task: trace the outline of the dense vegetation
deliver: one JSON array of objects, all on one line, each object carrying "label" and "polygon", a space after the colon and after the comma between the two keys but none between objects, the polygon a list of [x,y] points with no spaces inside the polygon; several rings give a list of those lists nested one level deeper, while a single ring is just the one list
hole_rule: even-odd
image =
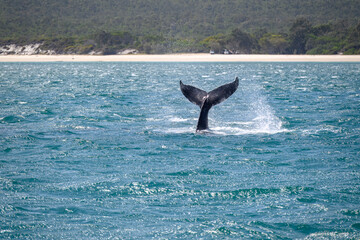
[{"label": "dense vegetation", "polygon": [[360,32],[360,11],[358,0],[265,0],[123,0],[60,0],[56,1],[46,0],[0,0],[0,44],[16,43],[21,44],[36,42],[44,43],[42,48],[52,49],[59,53],[81,53],[85,54],[93,51],[105,54],[114,54],[125,48],[135,48],[142,52],[149,53],[193,52],[207,52],[211,49],[217,52],[223,52],[224,48],[234,53],[266,53],[281,54],[288,53],[305,54],[333,54],[337,53],[360,54],[359,38]]},{"label": "dense vegetation", "polygon": [[219,53],[224,49],[228,49],[234,53],[256,53],[279,54],[360,54],[360,23],[355,26],[347,27],[344,22],[340,22],[333,24],[324,24],[313,26],[306,18],[297,18],[287,33],[269,33],[265,30],[256,32],[255,34],[250,34],[237,29],[233,30],[229,35],[220,34],[209,37],[202,41],[204,45]]}]

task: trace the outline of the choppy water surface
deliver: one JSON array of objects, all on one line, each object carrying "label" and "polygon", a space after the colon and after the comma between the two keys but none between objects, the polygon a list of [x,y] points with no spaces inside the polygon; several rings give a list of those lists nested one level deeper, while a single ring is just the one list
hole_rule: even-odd
[{"label": "choppy water surface", "polygon": [[[176,238],[199,239],[223,238],[246,239],[268,239],[305,238],[344,239],[360,237],[360,63],[344,64],[304,63],[0,63],[0,238],[31,239],[149,239],[172,239]],[[238,91],[227,100],[210,110],[209,123],[212,133],[195,134],[199,108],[187,100],[179,91],[179,81],[196,86],[208,91],[233,80],[236,75],[241,80]]]}]

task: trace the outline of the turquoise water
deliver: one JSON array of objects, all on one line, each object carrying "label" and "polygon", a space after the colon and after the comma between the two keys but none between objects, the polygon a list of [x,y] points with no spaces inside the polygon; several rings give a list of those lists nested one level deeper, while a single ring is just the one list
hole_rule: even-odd
[{"label": "turquoise water", "polygon": [[[360,233],[360,63],[107,63],[0,63],[0,238],[29,239],[278,239],[359,239]],[[208,91],[233,80],[237,75],[240,80],[239,88],[230,98],[210,110],[208,123],[213,132],[196,135],[195,130],[200,109],[183,96],[179,89],[179,81],[196,86]]]}]

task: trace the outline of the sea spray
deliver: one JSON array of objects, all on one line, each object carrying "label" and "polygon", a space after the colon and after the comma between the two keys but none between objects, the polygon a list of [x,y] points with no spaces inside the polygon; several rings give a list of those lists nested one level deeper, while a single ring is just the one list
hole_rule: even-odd
[{"label": "sea spray", "polygon": [[212,129],[216,134],[231,135],[256,134],[274,134],[286,131],[288,131],[282,127],[282,122],[278,116],[276,116],[274,111],[268,101],[263,88],[256,80],[242,79],[240,90],[232,107],[227,115],[231,118],[231,114],[236,114],[235,119],[237,121],[226,121],[226,119],[217,119],[216,117],[211,119],[213,122],[215,119],[214,126]]},{"label": "sea spray", "polygon": [[285,129],[282,129],[282,123],[280,119],[275,115],[273,110],[266,100],[267,99],[263,96],[259,96],[256,101],[254,101],[251,105],[251,107],[257,116],[253,119],[254,124],[253,125],[254,129],[261,133],[276,133],[281,132]]}]

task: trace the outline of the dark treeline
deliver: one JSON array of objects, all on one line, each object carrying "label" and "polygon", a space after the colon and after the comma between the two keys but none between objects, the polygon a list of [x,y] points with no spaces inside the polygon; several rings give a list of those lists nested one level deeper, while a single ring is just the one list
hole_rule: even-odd
[{"label": "dark treeline", "polygon": [[60,0],[56,1],[46,0],[0,0],[0,44],[5,45],[9,43],[26,44],[37,42],[43,43],[42,48],[52,49],[57,53],[79,53],[86,54],[92,52],[107,54],[114,54],[126,48],[134,48],[144,53],[208,52],[212,50],[218,53],[222,52],[226,49],[233,53],[312,54],[358,54],[360,9],[358,0],[265,0],[153,0]]},{"label": "dark treeline", "polygon": [[225,48],[232,53],[243,53],[282,54],[360,54],[360,23],[354,26],[348,26],[343,22],[324,24],[313,26],[306,18],[297,18],[294,22],[288,32],[284,33],[270,33],[263,29],[251,34],[245,32],[240,29],[235,29],[229,34],[220,34],[206,38],[202,43],[216,53],[221,53]]},{"label": "dark treeline", "polygon": [[238,54],[360,54],[360,23],[354,26],[349,26],[342,22],[332,24],[312,25],[306,18],[300,18],[295,20],[287,32],[283,33],[271,33],[264,29],[252,33],[248,33],[239,28],[234,29],[226,34],[219,34],[207,37],[201,40],[174,38],[161,35],[136,35],[130,32],[108,32],[102,31],[86,36],[78,37],[34,38],[30,40],[21,38],[15,39],[4,39],[0,41],[0,45],[7,45],[13,43],[20,45],[24,45],[30,43],[43,43],[42,49],[47,50],[52,50],[59,54],[87,54],[91,53],[100,54],[116,54],[125,49],[133,48],[143,53],[152,54],[175,53],[192,53],[213,51],[215,53],[223,53],[226,49],[229,53]]}]

